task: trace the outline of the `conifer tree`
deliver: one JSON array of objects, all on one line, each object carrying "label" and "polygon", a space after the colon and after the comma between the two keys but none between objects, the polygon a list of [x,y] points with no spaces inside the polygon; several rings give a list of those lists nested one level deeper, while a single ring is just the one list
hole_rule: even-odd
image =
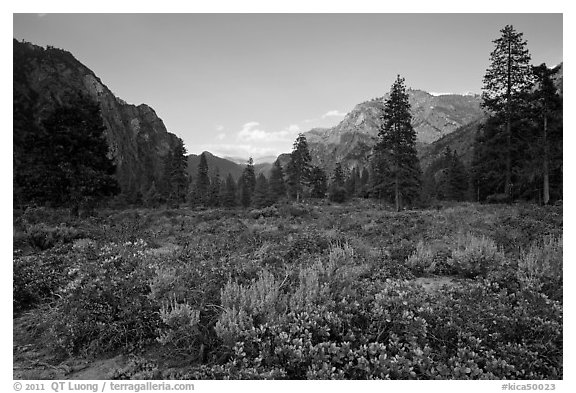
[{"label": "conifer tree", "polygon": [[[534,144],[531,150],[540,163],[542,178],[542,184],[543,204],[546,205],[550,202],[550,186],[551,144],[553,152],[560,152],[560,158],[562,154],[562,101],[551,78],[555,71],[550,69],[544,63],[539,66],[533,67],[533,71],[536,81],[536,88],[532,95],[533,109],[532,113],[536,116],[535,122],[540,130],[540,136]],[[549,132],[560,129],[556,134],[561,137],[554,140],[554,136]],[[554,147],[559,147],[559,149],[554,149]]]},{"label": "conifer tree", "polygon": [[256,184],[255,170],[254,169],[253,159],[250,157],[240,179],[240,197],[242,206],[247,207],[251,205],[253,195]]},{"label": "conifer tree", "polygon": [[320,167],[314,166],[311,171],[310,179],[311,193],[311,198],[323,198],[326,196],[327,188],[327,178],[325,173]]},{"label": "conifer tree", "polygon": [[468,188],[468,175],[464,164],[458,156],[456,151],[454,151],[450,154],[448,150],[448,165],[447,170],[448,186],[447,199],[458,201],[463,201],[466,199],[466,195]]},{"label": "conifer tree", "polygon": [[98,200],[117,193],[119,189],[117,181],[114,177],[115,167],[108,155],[108,147],[104,134],[105,130],[99,105],[86,97],[80,96],[70,100],[68,104],[57,106],[42,123],[38,133],[30,139],[31,145],[28,146],[30,165],[24,173],[26,177],[22,178],[28,198],[41,203],[49,202],[55,205],[68,205],[75,216],[79,210],[83,206],[90,209],[92,204]]},{"label": "conifer tree", "polygon": [[177,206],[185,201],[188,189],[187,163],[186,150],[182,141],[179,137],[177,143],[170,156],[169,174],[170,190],[169,201]]},{"label": "conifer tree", "polygon": [[269,187],[268,181],[265,176],[261,173],[256,180],[256,184],[254,194],[254,206],[257,208],[261,208],[265,207],[270,206]]},{"label": "conifer tree", "polygon": [[200,159],[197,171],[196,185],[195,189],[195,193],[197,200],[197,204],[206,206],[208,201],[209,190],[210,188],[209,169],[205,152],[200,155]]},{"label": "conifer tree", "polygon": [[382,118],[382,124],[379,131],[379,139],[375,147],[372,162],[374,176],[373,183],[376,192],[379,197],[385,196],[394,202],[398,212],[406,202],[411,203],[418,195],[420,188],[421,174],[415,146],[416,134],[411,124],[412,117],[410,111],[410,106],[403,79],[398,75],[396,80],[392,86],[389,97],[386,101]]},{"label": "conifer tree", "polygon": [[284,175],[282,167],[278,159],[274,163],[271,171],[269,183],[269,189],[270,201],[275,204],[279,199],[286,197],[286,188],[284,179]]},{"label": "conifer tree", "polygon": [[302,199],[305,188],[309,185],[311,172],[311,157],[308,148],[306,137],[300,133],[294,143],[291,157],[286,170],[288,187],[291,196],[296,198],[298,203]]},{"label": "conifer tree", "polygon": [[210,185],[208,194],[207,205],[212,207],[216,207],[220,206],[220,193],[221,183],[220,176],[218,168],[216,168],[216,171],[210,182]]},{"label": "conifer tree", "polygon": [[509,201],[513,199],[512,186],[513,163],[512,150],[514,135],[517,131],[513,129],[515,114],[520,112],[525,102],[526,93],[532,85],[532,75],[530,65],[530,56],[522,33],[517,33],[511,25],[507,25],[501,31],[501,37],[493,41],[495,47],[490,56],[490,63],[483,80],[482,106],[492,114],[504,120],[503,137],[498,139],[504,139],[503,152],[505,169],[503,191]]},{"label": "conifer tree", "polygon": [[161,201],[161,196],[156,187],[156,185],[154,181],[153,180],[150,187],[147,191],[143,196],[143,201],[145,205],[145,206],[155,208],[159,206]]},{"label": "conifer tree", "polygon": [[228,174],[221,190],[220,197],[220,202],[223,207],[233,207],[237,206],[236,201],[236,184],[231,174]]},{"label": "conifer tree", "polygon": [[329,200],[340,203],[345,201],[347,197],[346,193],[345,180],[345,176],[340,162],[338,162],[334,170],[329,190]]}]

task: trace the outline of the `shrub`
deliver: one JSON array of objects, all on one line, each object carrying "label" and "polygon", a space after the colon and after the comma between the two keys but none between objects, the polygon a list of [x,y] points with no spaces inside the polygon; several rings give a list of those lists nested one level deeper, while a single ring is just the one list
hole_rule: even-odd
[{"label": "shrub", "polygon": [[557,299],[561,298],[562,294],[563,278],[563,241],[562,237],[558,238],[552,237],[547,237],[543,241],[533,243],[528,250],[523,252],[518,262],[518,278],[525,288],[532,288],[538,291],[543,290],[548,294]]},{"label": "shrub", "polygon": [[281,282],[278,282],[272,274],[266,271],[262,271],[258,278],[249,285],[245,286],[232,281],[229,281],[221,291],[221,300],[223,311],[215,327],[216,332],[226,345],[231,346],[235,343],[242,332],[260,324],[272,321],[282,314],[284,306],[284,300],[280,290]]},{"label": "shrub", "polygon": [[120,244],[110,243],[91,253],[87,253],[68,273],[72,280],[59,291],[59,299],[47,317],[49,342],[54,349],[72,355],[76,354],[93,355],[121,348],[128,352],[138,348],[154,339],[161,322],[158,313],[158,305],[149,299],[150,288],[148,283],[153,273],[153,266],[146,261],[145,243],[141,241]]},{"label": "shrub", "polygon": [[75,228],[68,227],[65,224],[61,224],[55,227],[50,227],[45,224],[40,223],[38,224],[34,224],[30,226],[26,230],[28,241],[32,246],[40,250],[46,250],[53,247],[58,244],[64,244],[69,243],[76,239],[83,237],[83,233]]},{"label": "shrub", "polygon": [[36,306],[44,301],[51,301],[55,299],[60,288],[69,280],[67,272],[72,263],[73,258],[68,258],[67,253],[69,246],[63,249],[51,250],[51,254],[45,253],[38,255],[20,256],[16,256],[13,261],[13,308],[14,312],[24,311]]},{"label": "shrub", "polygon": [[485,237],[477,237],[470,234],[457,236],[455,247],[452,252],[448,262],[458,273],[466,277],[473,278],[477,276],[485,276],[492,270],[496,270],[502,266],[505,262],[505,256],[497,247],[495,243],[490,239]]}]

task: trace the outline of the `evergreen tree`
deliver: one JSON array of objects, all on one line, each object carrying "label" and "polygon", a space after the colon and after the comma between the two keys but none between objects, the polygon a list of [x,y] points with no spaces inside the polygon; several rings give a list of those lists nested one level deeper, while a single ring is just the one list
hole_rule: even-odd
[{"label": "evergreen tree", "polygon": [[320,167],[314,166],[311,171],[310,179],[311,193],[311,198],[323,198],[326,196],[327,188],[327,178],[325,173]]},{"label": "evergreen tree", "polygon": [[155,182],[153,180],[150,187],[147,192],[143,195],[143,201],[145,205],[145,206],[149,207],[156,208],[160,205],[162,199],[160,194],[157,189],[156,186]]},{"label": "evergreen tree", "polygon": [[340,203],[345,201],[347,197],[346,193],[345,180],[345,176],[340,162],[338,162],[333,172],[332,179],[329,190],[329,200]]},{"label": "evergreen tree", "polygon": [[382,119],[382,123],[379,133],[379,140],[374,148],[372,163],[374,175],[373,183],[378,196],[384,196],[394,201],[397,211],[401,210],[405,202],[411,203],[418,195],[420,188],[420,180],[421,174],[415,146],[416,134],[411,124],[412,117],[410,111],[410,106],[403,78],[399,74],[390,91],[390,97],[386,100]]},{"label": "evergreen tree", "polygon": [[268,181],[265,176],[261,173],[256,180],[256,184],[254,194],[254,206],[257,208],[262,208],[270,206],[269,187]]},{"label": "evergreen tree", "polygon": [[352,170],[346,181],[346,187],[347,195],[351,197],[352,197],[358,194],[360,186],[360,176],[359,169],[356,167],[352,169]]},{"label": "evergreen tree", "polygon": [[286,170],[288,187],[289,192],[291,196],[296,198],[297,202],[301,201],[305,188],[309,185],[311,170],[311,159],[306,138],[303,134],[299,134],[293,146],[291,157]]},{"label": "evergreen tree", "polygon": [[225,207],[233,207],[237,206],[236,199],[236,184],[231,174],[228,174],[226,181],[222,184],[224,185],[223,190],[220,197],[221,205]]},{"label": "evergreen tree", "polygon": [[364,198],[368,197],[369,193],[370,178],[369,171],[366,167],[364,167],[361,173],[360,180],[360,184],[358,193],[359,195],[360,196]]},{"label": "evergreen tree", "polygon": [[[561,172],[562,162],[562,101],[551,78],[555,71],[548,68],[544,63],[539,66],[533,67],[533,71],[536,81],[536,88],[532,95],[532,112],[535,118],[536,128],[540,128],[539,136],[533,145],[531,151],[536,159],[536,166],[541,168],[543,204],[546,205],[550,202],[550,182],[551,162],[552,164],[552,170],[558,168],[558,161]],[[559,156],[560,160],[554,159]]]},{"label": "evergreen tree", "polygon": [[20,172],[16,176],[17,181],[23,189],[28,199],[35,202],[70,206],[74,215],[82,207],[91,208],[93,204],[104,197],[116,194],[120,190],[114,176],[115,166],[108,157],[108,147],[104,134],[106,129],[103,123],[99,105],[86,97],[81,96],[71,99],[68,104],[58,106],[42,123],[28,146],[29,158],[17,168]]},{"label": "evergreen tree", "polygon": [[218,168],[216,168],[216,171],[210,182],[210,185],[208,194],[207,205],[211,207],[216,207],[220,206],[220,196],[221,182]]},{"label": "evergreen tree", "polygon": [[251,205],[252,199],[256,184],[255,170],[254,169],[253,159],[250,157],[240,179],[240,197],[242,206],[247,207]]},{"label": "evergreen tree", "polygon": [[521,112],[521,108],[525,103],[526,92],[532,85],[532,75],[530,65],[530,55],[526,47],[526,43],[523,39],[523,34],[516,32],[510,24],[501,29],[501,37],[493,41],[495,47],[490,56],[490,65],[486,72],[483,82],[482,106],[492,114],[503,118],[505,125],[503,131],[504,146],[503,150],[505,171],[504,176],[504,187],[503,191],[509,201],[513,199],[512,189],[513,159],[513,154],[512,150],[514,135],[517,131],[512,128],[517,113]]},{"label": "evergreen tree", "polygon": [[447,200],[464,201],[466,198],[466,194],[469,186],[468,183],[468,175],[465,166],[454,150],[451,155],[448,148],[447,157],[449,163],[447,169],[448,188],[447,195]]},{"label": "evergreen tree", "polygon": [[207,206],[208,202],[210,187],[209,169],[205,152],[200,155],[200,159],[197,171],[196,185],[194,194],[195,194],[196,203],[199,205]]},{"label": "evergreen tree", "polygon": [[179,137],[177,143],[170,156],[171,161],[169,167],[170,172],[169,175],[170,189],[169,202],[177,207],[181,203],[185,202],[188,189],[187,163],[186,150],[182,141]]},{"label": "evergreen tree", "polygon": [[284,179],[284,174],[279,160],[276,160],[273,165],[270,176],[269,185],[270,202],[275,203],[280,199],[286,196],[286,189]]}]

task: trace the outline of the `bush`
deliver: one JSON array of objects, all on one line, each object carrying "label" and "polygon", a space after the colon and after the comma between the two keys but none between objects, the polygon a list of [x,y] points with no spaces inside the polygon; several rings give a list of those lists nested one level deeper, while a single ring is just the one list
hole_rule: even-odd
[{"label": "bush", "polygon": [[148,283],[153,273],[153,267],[147,260],[145,244],[141,241],[119,244],[111,243],[83,256],[76,266],[69,270],[70,282],[59,291],[59,299],[49,313],[46,320],[50,345],[56,350],[71,355],[79,354],[93,355],[119,349],[130,352],[153,340],[161,323],[158,312],[158,305],[149,299],[150,289]]},{"label": "bush", "polygon": [[64,244],[69,243],[76,239],[83,237],[83,233],[75,228],[68,227],[64,224],[61,224],[55,227],[50,227],[45,224],[40,223],[38,224],[33,224],[27,228],[26,232],[29,244],[40,250],[46,250],[53,247],[58,244]]},{"label": "bush", "polygon": [[552,237],[548,237],[540,242],[535,242],[528,250],[522,253],[518,263],[518,270],[517,274],[519,280],[525,288],[531,288],[537,291],[542,291],[555,299],[561,299],[562,295],[563,281],[563,241],[562,237],[558,238]]},{"label": "bush", "polygon": [[458,236],[450,257],[447,263],[454,268],[456,272],[466,277],[473,278],[479,276],[486,276],[490,271],[499,269],[503,266],[506,260],[504,254],[498,249],[496,245],[491,239],[484,237],[477,237],[470,234]]},{"label": "bush", "polygon": [[67,272],[72,263],[71,258],[67,257],[66,252],[69,251],[69,246],[63,249],[54,250],[49,254],[45,253],[40,255],[16,256],[13,261],[13,308],[14,312],[18,312],[27,310],[40,304],[45,301],[51,301],[55,299],[60,288],[69,280]]}]

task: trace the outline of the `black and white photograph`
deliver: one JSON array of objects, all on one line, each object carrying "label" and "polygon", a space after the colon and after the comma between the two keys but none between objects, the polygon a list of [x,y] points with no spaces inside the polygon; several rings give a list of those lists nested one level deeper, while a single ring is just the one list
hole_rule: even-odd
[{"label": "black and white photograph", "polygon": [[12,378],[15,391],[203,390],[202,380],[381,380],[369,388],[385,391],[386,381],[493,380],[489,390],[559,390],[564,377],[563,185],[563,13],[329,13],[317,13],[13,13],[12,256]]}]

